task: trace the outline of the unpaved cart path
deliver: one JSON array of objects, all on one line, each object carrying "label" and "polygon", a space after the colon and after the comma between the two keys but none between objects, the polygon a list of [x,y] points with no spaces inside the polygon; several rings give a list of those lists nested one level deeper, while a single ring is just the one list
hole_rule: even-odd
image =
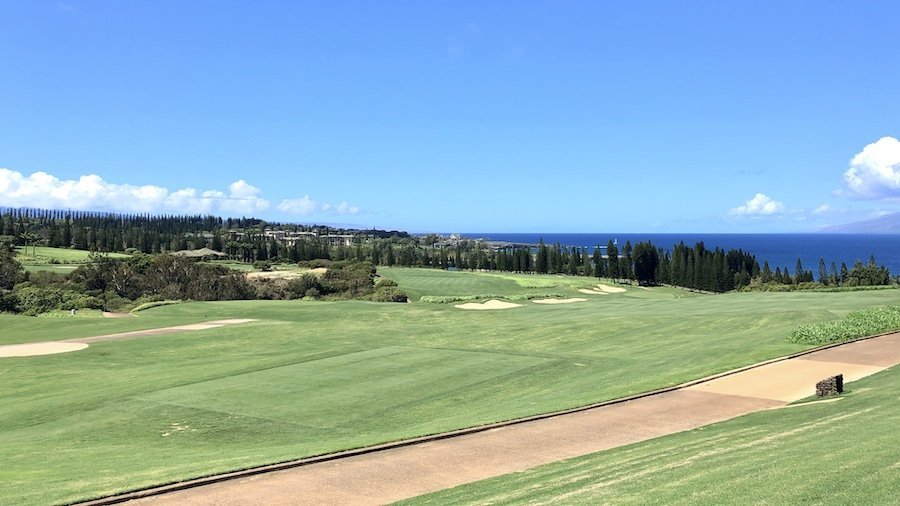
[{"label": "unpaved cart path", "polygon": [[698,427],[752,412],[780,406],[813,394],[815,382],[840,372],[847,381],[852,381],[900,363],[900,334],[890,334],[759,366],[685,387],[628,401],[455,437],[394,448],[196,487],[137,500],[138,503],[183,505],[308,504],[382,504],[532,467]]}]

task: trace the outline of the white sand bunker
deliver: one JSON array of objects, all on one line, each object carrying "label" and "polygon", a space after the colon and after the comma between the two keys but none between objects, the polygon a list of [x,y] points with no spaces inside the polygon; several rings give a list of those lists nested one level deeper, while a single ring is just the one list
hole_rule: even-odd
[{"label": "white sand bunker", "polygon": [[627,291],[625,288],[615,287],[603,284],[598,284],[597,287],[600,291],[607,293],[622,293]]},{"label": "white sand bunker", "polygon": [[608,295],[608,293],[595,289],[579,289],[578,291],[583,294],[598,295]]},{"label": "white sand bunker", "polygon": [[131,313],[113,312],[103,311],[101,315],[105,318],[123,318],[134,317],[137,316]]},{"label": "white sand bunker", "polygon": [[222,327],[228,325],[258,321],[254,319],[224,319],[192,324],[162,328],[134,331],[57,341],[4,345],[0,345],[0,358],[11,357],[22,357],[62,353],[81,350],[87,348],[91,343],[147,336],[161,335],[194,330],[204,330]]},{"label": "white sand bunker", "polygon": [[87,348],[88,344],[84,343],[70,342],[38,342],[36,343],[30,343],[0,346],[0,357],[23,357],[63,353],[81,350]]},{"label": "white sand bunker", "polygon": [[469,310],[483,310],[504,309],[508,309],[523,306],[520,304],[506,302],[498,300],[489,300],[483,303],[467,303],[454,306],[457,308]]},{"label": "white sand bunker", "polygon": [[566,304],[571,303],[582,302],[587,301],[587,299],[581,298],[572,298],[560,299],[552,298],[550,299],[543,299],[533,300],[534,303],[541,304]]}]

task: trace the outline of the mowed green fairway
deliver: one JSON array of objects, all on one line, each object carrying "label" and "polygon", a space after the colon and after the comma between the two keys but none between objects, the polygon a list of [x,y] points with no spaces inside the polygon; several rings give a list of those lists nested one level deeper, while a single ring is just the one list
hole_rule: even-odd
[{"label": "mowed green fairway", "polygon": [[750,414],[736,419],[634,445],[580,457],[411,499],[401,504],[685,504],[897,504],[900,479],[900,451],[897,444],[900,411],[900,371],[897,367],[848,385],[849,391],[836,402],[814,402]]},{"label": "mowed green fairway", "polygon": [[[62,273],[69,273],[80,265],[88,262],[91,254],[89,251],[63,248],[37,247],[30,247],[24,248],[17,248],[16,258],[27,271],[40,271],[44,270]],[[122,253],[102,253],[113,258],[124,258],[130,256]]]},{"label": "mowed green fairway", "polygon": [[[522,307],[497,311],[463,311],[445,303],[382,304],[363,302],[253,301],[183,304],[150,309],[133,318],[120,320],[0,317],[4,344],[95,334],[224,318],[254,318],[260,321],[201,331],[92,344],[87,350],[51,356],[0,359],[0,504],[39,504],[65,502],[222,471],[351,448],[576,406],[657,388],[803,349],[784,340],[796,325],[835,318],[851,309],[900,302],[900,292],[891,290],[844,293],[735,294],[681,297],[680,290],[631,288],[624,294],[585,296],[587,303],[540,305],[524,301]],[[563,280],[553,290],[573,290],[590,279],[551,277]],[[439,277],[467,274],[424,271],[439,286],[449,286]]]}]

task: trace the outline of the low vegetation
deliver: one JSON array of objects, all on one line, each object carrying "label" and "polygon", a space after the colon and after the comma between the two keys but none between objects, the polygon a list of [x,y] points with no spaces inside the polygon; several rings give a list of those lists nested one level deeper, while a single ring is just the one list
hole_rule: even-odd
[{"label": "low vegetation", "polygon": [[801,326],[791,332],[788,341],[796,343],[814,345],[821,345],[846,341],[861,337],[875,335],[900,329],[900,306],[879,307],[867,308],[851,312],[840,320],[827,322],[819,322]]},{"label": "low vegetation", "polygon": [[763,411],[709,426],[640,443],[551,464],[426,495],[399,503],[405,505],[529,504],[896,504],[897,468],[896,430],[900,420],[900,369],[895,368],[848,385],[850,390],[837,402],[801,404],[787,409]]},{"label": "low vegetation", "polygon": [[325,260],[317,261],[326,266],[324,274],[320,276],[311,273],[284,279],[250,278],[243,273],[224,266],[187,257],[161,254],[149,255],[138,253],[128,256],[88,255],[72,272],[60,273],[43,270],[27,272],[15,257],[13,248],[0,246],[0,311],[34,315],[54,311],[77,309],[96,309],[118,311],[149,307],[161,301],[178,300],[208,301],[220,300],[324,298],[332,300],[357,298],[382,302],[406,302],[406,294],[395,285],[387,282],[375,283],[376,271],[372,263],[347,261],[335,262]]},{"label": "low vegetation", "polygon": [[[574,305],[527,305],[514,311],[461,311],[444,304],[374,304],[362,301],[321,302],[248,300],[199,302],[160,306],[141,312],[141,318],[34,318],[0,313],[0,342],[6,344],[85,336],[229,318],[255,318],[258,322],[181,334],[96,343],[83,351],[39,357],[2,359],[3,387],[0,392],[0,474],[4,499],[14,505],[69,502],[126,489],[561,409],[645,391],[808,348],[784,339],[796,326],[836,318],[835,312],[888,304],[896,298],[889,290],[842,293],[734,293],[708,297],[662,286],[594,297]],[[512,295],[530,290],[492,274],[387,268],[383,277],[430,279],[434,296],[464,288]],[[537,280],[559,279],[558,291],[574,295],[583,277],[533,277]],[[417,293],[428,296],[427,283],[416,284]]]}]

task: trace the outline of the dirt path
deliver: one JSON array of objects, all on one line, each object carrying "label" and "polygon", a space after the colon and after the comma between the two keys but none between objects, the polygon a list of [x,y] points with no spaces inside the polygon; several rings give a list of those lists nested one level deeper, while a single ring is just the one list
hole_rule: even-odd
[{"label": "dirt path", "polygon": [[815,381],[841,372],[849,382],[900,363],[900,334],[890,334],[755,367],[676,389],[576,412],[516,424],[474,433],[308,464],[275,472],[237,478],[137,500],[137,503],[182,505],[303,504],[382,504],[540,465],[698,427],[756,411],[783,406],[787,403],[813,394]]},{"label": "dirt path", "polygon": [[203,330],[221,327],[227,325],[257,321],[253,319],[227,319],[225,320],[215,320],[202,323],[126,332],[90,337],[68,339],[64,340],[4,345],[0,346],[0,358],[7,357],[22,357],[64,353],[86,349],[91,343],[147,336],[161,335],[194,330]]}]

